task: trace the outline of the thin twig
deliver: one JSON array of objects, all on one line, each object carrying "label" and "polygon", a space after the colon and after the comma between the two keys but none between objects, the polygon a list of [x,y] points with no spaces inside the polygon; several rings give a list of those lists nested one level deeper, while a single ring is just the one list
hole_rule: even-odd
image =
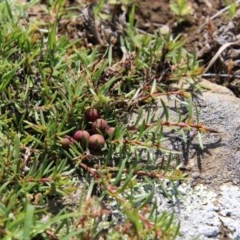
[{"label": "thin twig", "polygon": [[[202,130],[204,132],[215,133],[219,133],[218,131],[207,126],[199,123],[194,123],[178,122],[174,122],[164,121],[160,123],[163,127],[164,126],[174,127],[187,128],[189,127],[194,128],[198,130]],[[137,126],[131,126],[127,129],[130,131],[136,131],[140,128]],[[160,124],[157,122],[155,123],[146,124],[145,127],[147,128]]]},{"label": "thin twig", "polygon": [[217,77],[220,78],[240,78],[240,75],[238,74],[228,74],[212,73],[204,73],[202,76],[202,77],[207,78],[214,78],[212,77],[217,78]]},{"label": "thin twig", "polygon": [[237,40],[237,41],[225,43],[225,44],[221,46],[217,52],[213,57],[206,68],[205,69],[204,73],[206,73],[216,61],[220,55],[221,55],[224,50],[231,46],[232,46],[240,44],[240,39]]},{"label": "thin twig", "polygon": [[99,177],[99,175],[94,168],[92,168],[83,163],[78,164],[81,166],[79,167],[81,167],[91,174],[94,178],[94,179],[98,179]]},{"label": "thin twig", "polygon": [[[228,10],[230,10],[228,9],[232,6],[230,5],[227,6],[219,11],[215,14],[206,20],[203,24],[199,26],[199,28],[195,31],[193,33],[187,40],[188,43],[192,38],[193,38],[197,35],[195,34],[202,32],[203,28],[209,23],[209,20],[213,20]],[[237,7],[240,3],[240,0],[238,0],[236,1]]]},{"label": "thin twig", "polygon": [[[210,18],[210,20],[212,20],[216,18],[220,15],[224,13],[225,12],[230,9],[231,5],[229,5],[219,11]],[[238,6],[240,4],[240,0],[237,0],[236,3]]]}]

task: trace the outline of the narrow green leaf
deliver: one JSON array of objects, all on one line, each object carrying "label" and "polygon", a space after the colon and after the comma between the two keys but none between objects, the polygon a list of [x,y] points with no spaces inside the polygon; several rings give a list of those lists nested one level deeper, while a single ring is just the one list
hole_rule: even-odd
[{"label": "narrow green leaf", "polygon": [[23,237],[22,239],[25,240],[30,240],[31,238],[31,231],[33,224],[34,208],[34,206],[33,206],[29,204],[28,204],[26,208],[26,213],[24,222]]},{"label": "narrow green leaf", "polygon": [[133,27],[134,26],[135,18],[135,5],[133,5],[131,9],[130,16],[129,14],[129,19],[130,27]]},{"label": "narrow green leaf", "polygon": [[143,228],[143,226],[141,220],[139,219],[139,215],[137,209],[132,208],[128,208],[130,207],[128,206],[124,208],[125,213],[130,221],[133,223],[136,229],[137,233],[140,233]]},{"label": "narrow green leaf", "polygon": [[128,185],[132,179],[133,173],[134,173],[134,169],[130,169],[132,170],[130,171],[129,172],[126,179],[125,180],[125,181],[122,185],[117,191],[118,193],[122,193]]},{"label": "narrow green leaf", "polygon": [[119,183],[121,179],[123,170],[125,167],[125,163],[126,165],[127,158],[126,158],[122,160],[121,163],[121,164],[116,177],[113,183],[113,185],[115,185]]},{"label": "narrow green leaf", "polygon": [[139,207],[139,209],[141,209],[151,201],[154,195],[154,191],[153,191],[148,194],[147,195],[146,197],[145,195],[145,200],[143,201]]},{"label": "narrow green leaf", "polygon": [[138,114],[137,118],[135,122],[135,126],[137,126],[142,118],[143,114],[143,109],[141,108],[139,109],[138,110]]},{"label": "narrow green leaf", "polygon": [[168,157],[167,163],[164,170],[164,172],[165,174],[168,170],[169,169],[172,158],[171,152]]},{"label": "narrow green leaf", "polygon": [[19,68],[19,66],[17,66],[10,71],[3,75],[1,84],[0,85],[0,91],[2,91],[6,89],[6,88],[13,78],[13,77],[16,73]]},{"label": "narrow green leaf", "polygon": [[192,120],[193,114],[193,106],[192,97],[189,97],[188,100],[188,112],[189,120]]},{"label": "narrow green leaf", "polygon": [[164,112],[166,119],[167,123],[169,119],[169,114],[168,109],[166,105],[162,99],[161,98],[162,107],[163,105]]},{"label": "narrow green leaf", "polygon": [[14,144],[13,155],[14,159],[18,159],[20,156],[20,139],[17,133],[14,138]]},{"label": "narrow green leaf", "polygon": [[8,14],[11,19],[12,20],[13,20],[13,16],[11,8],[9,4],[8,0],[5,0],[6,7]]},{"label": "narrow green leaf", "polygon": [[168,221],[164,227],[164,230],[167,231],[170,227],[171,226],[174,219],[174,214],[172,211],[172,215],[171,213],[169,220],[168,218]]}]

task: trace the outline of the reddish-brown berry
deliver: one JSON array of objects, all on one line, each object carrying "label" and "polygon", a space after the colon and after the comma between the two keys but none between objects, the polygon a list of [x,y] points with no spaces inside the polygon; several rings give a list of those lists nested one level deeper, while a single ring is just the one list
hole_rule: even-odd
[{"label": "reddish-brown berry", "polygon": [[92,108],[88,108],[85,112],[85,117],[86,121],[88,121],[92,122],[98,119],[99,117],[100,119],[100,111],[98,109]]},{"label": "reddish-brown berry", "polygon": [[105,130],[105,132],[109,135],[107,136],[112,136],[113,135],[115,131],[115,127],[110,127]]},{"label": "reddish-brown berry", "polygon": [[104,147],[105,143],[105,140],[103,136],[99,134],[95,134],[91,136],[90,135],[89,142],[89,146],[88,144],[89,149],[92,153],[96,153],[102,151],[100,150]]},{"label": "reddish-brown berry", "polygon": [[99,130],[102,134],[108,126],[108,123],[106,122],[107,121],[101,118],[100,118],[96,120],[92,123],[92,128],[94,133],[99,133]]},{"label": "reddish-brown berry", "polygon": [[65,137],[61,139],[61,144],[63,148],[67,149],[71,146],[70,145],[74,143],[74,139],[73,138],[69,136],[65,136]]},{"label": "reddish-brown berry", "polygon": [[75,132],[73,138],[78,142],[81,144],[83,144],[83,145],[87,143],[90,136],[90,134],[85,130],[79,130]]}]

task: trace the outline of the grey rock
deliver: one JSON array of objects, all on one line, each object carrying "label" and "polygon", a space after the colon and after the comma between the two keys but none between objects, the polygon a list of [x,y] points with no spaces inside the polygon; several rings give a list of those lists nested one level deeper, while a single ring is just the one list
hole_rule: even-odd
[{"label": "grey rock", "polygon": [[[182,141],[174,131],[165,130],[166,139],[164,143],[166,147],[171,145],[170,149],[180,151],[181,155],[183,170],[188,171],[191,175],[189,181],[178,186],[178,189],[181,194],[181,198],[176,201],[171,205],[164,201],[160,192],[157,192],[156,199],[162,199],[159,202],[159,211],[166,210],[174,210],[181,224],[181,232],[179,240],[187,240],[197,236],[200,239],[220,239],[222,228],[227,229],[228,239],[236,240],[240,238],[240,191],[239,187],[235,185],[240,183],[240,99],[236,98],[230,90],[204,80],[203,79],[202,84],[211,90],[204,92],[197,98],[193,100],[198,109],[201,123],[217,131],[203,134],[203,150],[199,146],[199,142],[196,137],[189,141]],[[170,121],[177,121],[179,118],[179,110],[184,116],[184,104],[174,97],[160,97],[169,108],[169,117]],[[147,121],[155,121],[160,118],[163,119],[166,117],[160,100],[155,105],[145,107],[143,115]],[[137,113],[131,113],[129,121],[133,122],[137,117]],[[189,131],[189,136],[193,136],[194,132]],[[176,105],[178,110],[176,112]]]},{"label": "grey rock", "polygon": [[[238,181],[240,176],[240,166],[239,161],[240,157],[238,149],[240,145],[240,140],[239,136],[240,132],[240,100],[230,95],[226,95],[218,93],[207,92],[202,94],[202,101],[204,106],[200,114],[201,121],[208,126],[219,131],[219,134],[207,134],[207,136],[209,143],[205,145],[203,151],[199,150],[199,158],[201,162],[201,171],[204,178],[210,180],[210,185],[216,187],[220,186],[224,182],[229,182]],[[213,139],[219,136],[219,143]],[[208,178],[214,176],[212,179]]]}]

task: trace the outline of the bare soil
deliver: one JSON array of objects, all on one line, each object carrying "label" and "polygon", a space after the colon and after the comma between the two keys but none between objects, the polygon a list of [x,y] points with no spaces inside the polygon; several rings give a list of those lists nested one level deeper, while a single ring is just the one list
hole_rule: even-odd
[{"label": "bare soil", "polygon": [[[217,53],[220,48],[224,45],[239,39],[240,27],[239,8],[233,20],[229,17],[229,13],[227,9],[224,11],[225,6],[225,1],[217,0],[200,0],[196,1],[192,0],[188,1],[193,9],[193,13],[180,22],[178,17],[171,12],[168,0],[135,0],[136,8],[136,15],[137,27],[147,32],[153,32],[159,29],[163,26],[168,26],[174,36],[181,34],[182,39],[186,42],[185,46],[188,51],[195,54],[202,62],[203,66],[208,67],[211,60]],[[240,96],[240,73],[238,69],[240,65],[238,60],[240,56],[239,43],[237,43],[225,48],[223,52],[216,59],[206,72],[204,77],[218,84],[228,87],[236,96]]]}]

